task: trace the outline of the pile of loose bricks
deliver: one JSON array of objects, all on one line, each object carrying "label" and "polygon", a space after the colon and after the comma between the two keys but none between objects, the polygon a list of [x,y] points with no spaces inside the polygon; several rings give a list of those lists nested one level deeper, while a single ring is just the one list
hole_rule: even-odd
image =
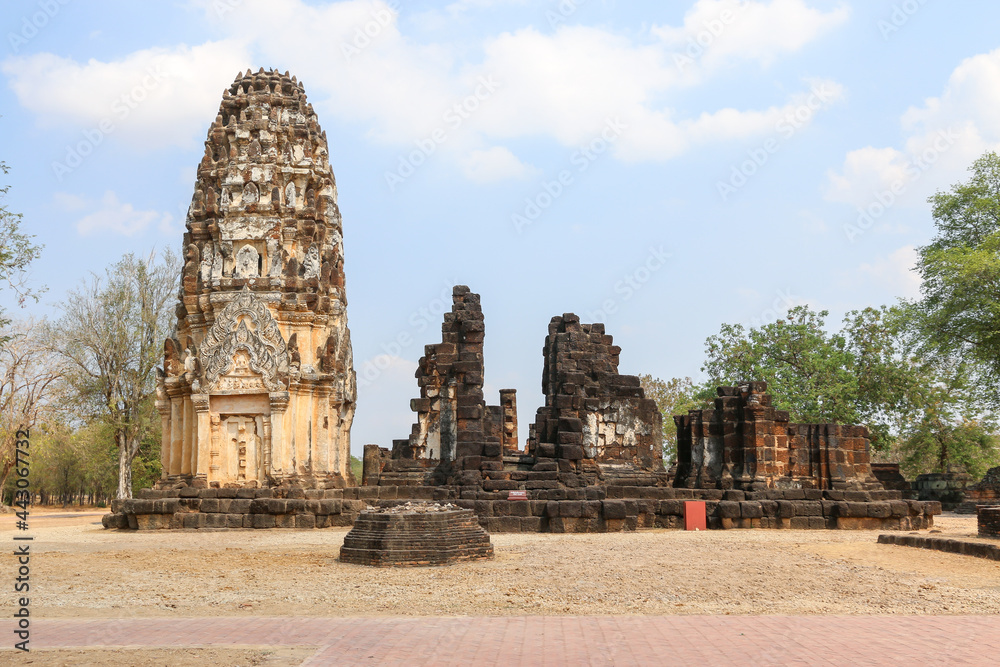
[{"label": "pile of loose bricks", "polygon": [[340,560],[347,563],[383,567],[408,567],[438,565],[492,558],[494,553],[489,535],[479,524],[473,511],[448,505],[429,505],[423,508],[408,503],[403,508],[368,509],[361,512],[345,539],[340,552]]}]

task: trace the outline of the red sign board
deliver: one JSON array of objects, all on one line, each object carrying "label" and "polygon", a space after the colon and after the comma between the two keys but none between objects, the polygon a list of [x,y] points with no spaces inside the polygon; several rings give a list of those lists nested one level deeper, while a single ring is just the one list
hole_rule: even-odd
[{"label": "red sign board", "polygon": [[522,490],[518,491],[508,491],[508,500],[527,500],[527,491]]},{"label": "red sign board", "polygon": [[707,530],[706,503],[703,501],[684,501],[684,510],[685,530]]}]

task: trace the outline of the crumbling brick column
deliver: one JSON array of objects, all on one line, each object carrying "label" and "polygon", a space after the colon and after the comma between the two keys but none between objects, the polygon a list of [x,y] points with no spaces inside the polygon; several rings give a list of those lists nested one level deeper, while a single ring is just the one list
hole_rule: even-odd
[{"label": "crumbling brick column", "polygon": [[654,400],[646,399],[638,377],[618,374],[620,349],[606,333],[603,324],[582,324],[575,314],[566,314],[551,320],[544,348],[543,390],[546,397],[545,406],[538,409],[529,444],[529,453],[540,459],[558,459],[562,471],[579,473],[589,482],[589,477],[599,475],[599,465],[605,463],[648,472],[663,471],[661,417]]},{"label": "crumbling brick column", "polygon": [[479,470],[485,461],[502,462],[501,435],[490,433],[489,417],[483,394],[484,371],[483,350],[485,328],[479,295],[471,292],[467,286],[456,286],[453,291],[453,309],[445,314],[442,329],[442,342],[426,346],[416,374],[421,397],[411,401],[411,409],[418,414],[408,441],[398,441],[394,447],[394,458],[428,459],[454,464],[456,469]]}]

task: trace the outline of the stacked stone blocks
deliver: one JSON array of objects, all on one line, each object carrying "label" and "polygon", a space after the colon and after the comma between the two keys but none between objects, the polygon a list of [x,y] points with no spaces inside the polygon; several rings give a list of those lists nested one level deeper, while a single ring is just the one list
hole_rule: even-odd
[{"label": "stacked stone blocks", "polygon": [[766,382],[750,382],[736,387],[719,387],[714,409],[689,411],[688,415],[674,417],[678,432],[678,467],[673,486],[691,488],[715,488],[753,491],[782,488],[853,490],[878,490],[884,488],[871,471],[868,430],[861,426],[830,424],[789,424],[789,414],[772,406]]},{"label": "stacked stone blocks", "polygon": [[367,510],[361,513],[346,537],[340,552],[340,560],[347,563],[383,567],[403,567],[441,565],[492,558],[493,550],[489,535],[479,524],[473,510],[456,508],[429,513],[419,513],[410,511],[399,513],[383,510]]},{"label": "stacked stone blocks", "polygon": [[602,464],[611,464],[620,470],[607,469],[610,474],[626,469],[632,474],[643,473],[649,484],[659,483],[655,475],[663,473],[661,416],[653,400],[646,398],[638,377],[618,374],[620,349],[606,333],[603,324],[583,324],[577,315],[571,313],[551,319],[543,351],[544,362],[542,388],[545,395],[545,405],[537,410],[535,422],[530,428],[527,453],[538,461],[551,460],[577,474],[581,483],[589,485],[606,476],[601,471]]}]

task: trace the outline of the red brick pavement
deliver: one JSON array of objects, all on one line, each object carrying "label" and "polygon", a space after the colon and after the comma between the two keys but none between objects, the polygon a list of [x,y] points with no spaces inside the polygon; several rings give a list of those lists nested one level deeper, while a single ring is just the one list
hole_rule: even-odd
[{"label": "red brick pavement", "polygon": [[[805,616],[539,617],[373,618],[252,618],[106,619],[86,620],[32,619],[31,648],[112,646],[123,647],[218,646],[314,646],[318,649],[305,665],[473,665],[477,667],[519,665],[617,665],[831,665],[857,667],[865,665],[1000,665],[1000,617],[922,616]],[[0,664],[21,657],[11,652],[14,623],[0,621],[0,636],[6,637],[0,652]]]}]

